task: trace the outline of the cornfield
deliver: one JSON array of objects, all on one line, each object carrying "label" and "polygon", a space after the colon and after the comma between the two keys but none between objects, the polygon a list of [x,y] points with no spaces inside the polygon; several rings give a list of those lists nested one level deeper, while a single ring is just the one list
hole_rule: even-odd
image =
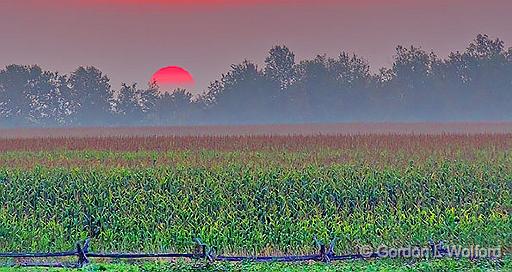
[{"label": "cornfield", "polygon": [[77,241],[90,237],[96,251],[188,251],[193,247],[192,239],[197,237],[225,253],[260,254],[301,253],[314,251],[313,237],[326,241],[337,237],[336,252],[352,252],[360,246],[386,246],[424,245],[430,238],[460,245],[501,246],[509,253],[512,243],[512,183],[511,134],[484,134],[466,135],[442,134],[431,135],[203,136],[158,136],[4,139],[0,140],[0,243],[0,249],[16,251],[69,249]]}]

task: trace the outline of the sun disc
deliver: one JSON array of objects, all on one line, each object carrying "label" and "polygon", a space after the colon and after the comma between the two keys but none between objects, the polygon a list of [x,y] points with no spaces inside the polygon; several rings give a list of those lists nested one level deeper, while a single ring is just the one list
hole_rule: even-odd
[{"label": "sun disc", "polygon": [[164,67],[160,69],[154,73],[151,79],[151,83],[155,83],[159,86],[161,90],[166,91],[171,91],[178,88],[185,88],[185,89],[193,87],[196,84],[192,76],[188,71],[183,68],[176,66],[167,66],[169,67]]}]

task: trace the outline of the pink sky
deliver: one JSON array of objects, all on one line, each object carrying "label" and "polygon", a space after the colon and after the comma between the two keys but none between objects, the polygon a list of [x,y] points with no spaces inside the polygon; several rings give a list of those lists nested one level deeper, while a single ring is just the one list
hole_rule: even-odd
[{"label": "pink sky", "polygon": [[257,0],[186,0],[2,0],[0,4],[0,66],[11,64],[39,64],[45,68],[67,73],[80,65],[95,65],[109,75],[115,88],[119,87],[121,82],[146,84],[155,71],[164,66],[182,66],[192,73],[197,83],[195,93],[205,89],[209,82],[218,78],[233,64],[241,62],[245,58],[262,64],[269,48],[276,44],[286,44],[294,51],[299,59],[310,58],[325,53],[334,57],[342,50],[359,54],[367,58],[375,70],[382,66],[391,66],[395,45],[417,45],[445,56],[450,51],[463,50],[478,33],[486,33],[493,37],[499,37],[512,47],[512,1],[506,0],[420,0]]}]

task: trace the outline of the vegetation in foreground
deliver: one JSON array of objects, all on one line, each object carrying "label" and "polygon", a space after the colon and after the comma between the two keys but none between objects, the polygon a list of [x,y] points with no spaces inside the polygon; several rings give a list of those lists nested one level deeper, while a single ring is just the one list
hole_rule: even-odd
[{"label": "vegetation in foreground", "polygon": [[489,165],[485,162],[469,164],[465,163],[433,163],[420,166],[411,166],[401,170],[393,169],[377,170],[369,166],[309,166],[303,169],[255,168],[234,164],[212,169],[194,168],[157,167],[145,169],[59,169],[37,168],[29,171],[9,169],[1,171],[0,198],[3,204],[0,213],[0,242],[3,250],[67,250],[73,248],[73,243],[91,237],[93,250],[120,251],[186,251],[192,249],[192,239],[199,236],[208,244],[224,252],[248,253],[295,252],[312,252],[314,235],[325,241],[338,237],[337,252],[352,252],[356,247],[370,245],[376,247],[383,244],[390,246],[423,245],[431,238],[465,246],[475,245],[490,246],[511,245],[512,221],[508,213],[512,201],[510,188],[511,172],[504,171],[505,165]]},{"label": "vegetation in foreground", "polygon": [[[447,259],[439,260],[395,260],[389,259],[387,260],[353,261],[331,263],[333,264],[313,263],[220,263],[211,264],[183,262],[172,263],[156,262],[135,263],[97,264],[93,263],[80,270],[69,269],[69,271],[84,271],[90,272],[101,271],[151,272],[155,271],[255,271],[279,271],[290,272],[309,271],[313,272],[328,271],[439,271],[512,271],[512,263],[510,259],[506,259],[503,261],[476,261]],[[16,268],[0,268],[0,272],[24,272],[47,271],[51,272],[64,271],[68,271],[67,269]]]},{"label": "vegetation in foreground", "polygon": [[[315,236],[324,241],[337,237],[336,253],[354,252],[360,246],[394,246],[425,245],[429,239],[444,240],[450,244],[465,246],[476,245],[493,247],[500,246],[507,252],[512,244],[512,221],[510,215],[512,204],[512,166],[510,154],[510,135],[491,135],[445,136],[405,136],[187,137],[169,138],[161,143],[152,137],[123,139],[128,150],[144,149],[130,152],[102,150],[106,142],[113,142],[116,138],[97,138],[91,142],[80,139],[57,139],[57,144],[83,145],[86,149],[34,151],[11,151],[0,154],[5,164],[0,167],[0,199],[3,204],[0,209],[0,247],[5,250],[67,250],[73,248],[75,242],[91,237],[92,251],[169,251],[188,252],[193,248],[192,238],[199,237],[222,253],[255,254],[309,253],[317,251],[312,241]],[[158,143],[162,149],[147,149]]]},{"label": "vegetation in foreground", "polygon": [[[51,251],[72,249],[75,242],[91,238],[92,251],[190,252],[193,247],[192,239],[198,237],[221,253],[259,255],[317,252],[312,240],[315,236],[324,241],[337,238],[336,254],[353,253],[361,246],[392,246],[425,245],[429,239],[444,240],[448,244],[467,246],[501,247],[508,255],[512,244],[512,222],[510,215],[512,208],[512,163],[510,153],[511,135],[490,135],[466,136],[449,135],[429,136],[283,136],[197,137],[143,138],[110,138],[41,140],[52,144],[50,148],[37,148],[29,152],[18,142],[0,141],[0,201],[0,248],[4,251]],[[307,265],[313,270],[351,270],[350,265],[371,269],[401,269],[450,270],[461,266],[484,270],[487,264],[474,264],[468,261],[433,261],[429,260],[412,265],[395,261],[357,262],[341,263],[326,267],[320,264]],[[213,270],[228,266],[233,270],[301,270],[300,265],[218,264]],[[93,265],[86,269],[148,270],[151,266],[158,270],[166,264],[151,264],[135,265]],[[115,140],[124,142],[126,151],[107,148]],[[182,270],[191,269],[190,264],[184,263]],[[45,146],[29,140],[34,146]],[[510,265],[498,268],[510,269]]]}]

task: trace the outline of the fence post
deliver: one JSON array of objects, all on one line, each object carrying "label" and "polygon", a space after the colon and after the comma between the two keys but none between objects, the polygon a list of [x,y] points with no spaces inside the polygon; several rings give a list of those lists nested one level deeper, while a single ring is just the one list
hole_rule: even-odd
[{"label": "fence post", "polygon": [[323,243],[321,246],[320,244],[320,260],[323,262],[329,263],[330,262],[330,258],[329,257],[326,253],[326,247]]},{"label": "fence post", "polygon": [[326,254],[327,259],[328,257],[328,262],[330,262],[331,258],[335,256],[334,250],[336,242],[336,238],[333,238],[330,243],[329,245],[329,249],[327,253]]},{"label": "fence post", "polygon": [[209,247],[198,238],[195,238],[194,240],[196,244],[195,251],[194,256],[195,254],[195,258],[200,259],[205,259],[210,262],[214,262],[215,260],[215,248],[213,247]]},{"label": "fence post", "polygon": [[83,250],[86,255],[89,251],[90,240],[88,237],[84,242]]},{"label": "fence post", "polygon": [[216,258],[215,253],[216,255],[216,252],[215,247],[210,247],[207,252],[206,255],[207,260],[210,262],[214,262]]},{"label": "fence post", "polygon": [[195,250],[193,254],[194,256],[194,258],[199,259],[206,258],[207,256],[207,246],[199,238],[195,238],[194,240],[196,245],[195,248]]},{"label": "fence post", "polygon": [[[330,262],[330,251],[331,251],[330,249],[328,254],[326,251],[326,247],[324,243],[318,240],[316,236],[315,235],[314,240],[316,244],[319,248],[320,252],[319,253],[319,257],[320,261],[328,263]],[[332,242],[331,245],[332,247]]]},{"label": "fence post", "polygon": [[83,248],[79,241],[76,245],[76,250],[78,258],[78,261],[77,266],[80,268],[89,263],[89,261],[86,255],[87,251],[88,253],[89,244],[89,240],[88,238],[85,242]]}]

